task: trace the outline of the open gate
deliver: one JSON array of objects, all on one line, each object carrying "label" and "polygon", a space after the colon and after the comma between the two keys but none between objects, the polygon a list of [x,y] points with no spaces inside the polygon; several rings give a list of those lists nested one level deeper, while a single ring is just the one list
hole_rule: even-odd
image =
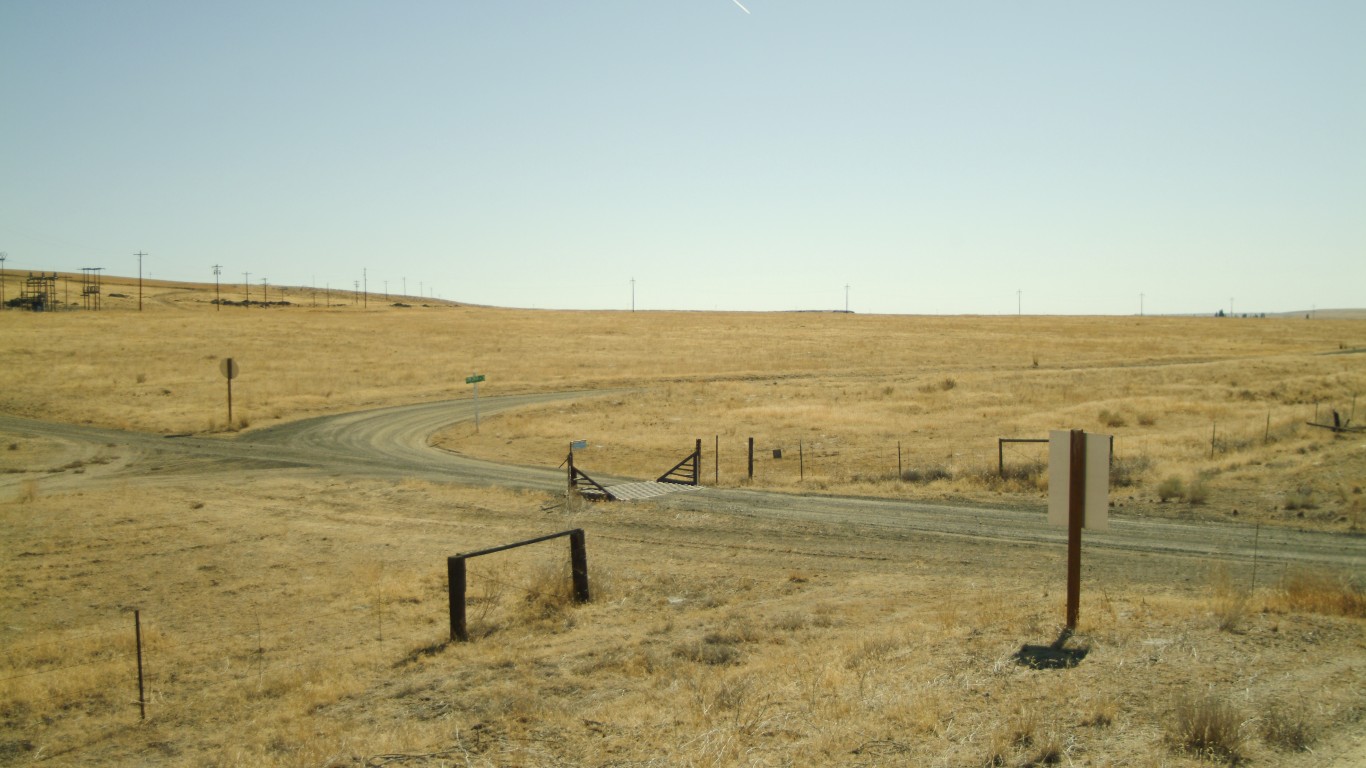
[{"label": "open gate", "polygon": [[578,493],[585,498],[591,500],[614,501],[618,500],[616,496],[604,486],[600,484],[574,465],[574,454],[572,448],[567,457],[568,477],[568,487],[569,491]]},{"label": "open gate", "polygon": [[699,485],[701,453],[701,439],[697,439],[694,452],[658,478],[655,482],[695,486]]}]

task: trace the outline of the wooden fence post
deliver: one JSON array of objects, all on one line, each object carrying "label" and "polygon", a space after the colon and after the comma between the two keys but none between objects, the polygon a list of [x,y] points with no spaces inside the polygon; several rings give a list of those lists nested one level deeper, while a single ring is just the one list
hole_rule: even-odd
[{"label": "wooden fence post", "polygon": [[585,532],[581,529],[577,529],[569,535],[571,554],[571,564],[574,598],[576,602],[585,603],[590,600],[586,551]]},{"label": "wooden fence post", "polygon": [[467,629],[466,618],[466,563],[463,557],[453,556],[448,558],[448,593],[450,616],[450,634],[451,640],[464,642],[469,640]]}]

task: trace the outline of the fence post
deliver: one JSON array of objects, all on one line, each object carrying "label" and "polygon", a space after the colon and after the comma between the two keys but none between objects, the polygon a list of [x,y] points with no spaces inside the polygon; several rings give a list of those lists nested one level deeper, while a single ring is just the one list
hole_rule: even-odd
[{"label": "fence post", "polygon": [[752,480],[754,475],[754,437],[748,437],[748,479]]},{"label": "fence post", "polygon": [[1004,441],[1002,438],[998,438],[998,477],[1004,477],[1004,470],[1003,447]]},{"label": "fence post", "polygon": [[804,481],[804,453],[802,441],[799,438],[799,480]]},{"label": "fence post", "polygon": [[700,465],[702,454],[702,441],[699,437],[695,443],[695,458],[693,464],[693,486],[700,486]]},{"label": "fence post", "polygon": [[901,441],[897,441],[897,464],[898,462],[897,480],[900,481],[903,475],[902,462]]},{"label": "fence post", "polygon": [[140,625],[140,610],[134,609],[135,627],[135,637],[137,660],[138,682],[138,701],[140,712],[140,720],[145,720],[145,709],[144,678],[142,645]]},{"label": "fence post", "polygon": [[590,601],[586,553],[585,533],[581,528],[570,533],[571,564],[574,598],[576,602],[583,603]]},{"label": "fence post", "polygon": [[719,433],[714,438],[714,484],[719,486]]},{"label": "fence post", "polygon": [[448,584],[450,619],[450,640],[469,641],[466,622],[466,563],[463,557],[453,556],[448,558]]},{"label": "fence post", "polygon": [[1070,474],[1069,478],[1067,590],[1066,629],[1072,632],[1076,629],[1079,611],[1081,559],[1081,534],[1083,526],[1085,509],[1085,433],[1081,430],[1071,430],[1069,437]]}]

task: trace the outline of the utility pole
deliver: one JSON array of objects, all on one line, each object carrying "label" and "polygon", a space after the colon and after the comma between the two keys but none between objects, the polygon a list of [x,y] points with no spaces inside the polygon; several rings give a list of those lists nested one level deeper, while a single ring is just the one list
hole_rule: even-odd
[{"label": "utility pole", "polygon": [[1017,288],[1017,317],[1022,315],[1022,291]]},{"label": "utility pole", "polygon": [[143,258],[146,254],[140,251],[135,254],[138,258],[139,281],[138,286],[138,306],[140,312],[143,308],[143,277],[142,266]]},{"label": "utility pole", "polygon": [[386,304],[389,300],[389,291],[388,287],[389,281],[384,279],[384,293]]},{"label": "utility pole", "polygon": [[261,278],[262,288],[262,301],[263,305],[268,304],[268,292],[267,288],[268,284],[266,277]]},{"label": "utility pole", "polygon": [[406,276],[402,278],[402,286],[403,294],[405,298],[407,297],[406,280]]},{"label": "utility pole", "polygon": [[631,310],[634,314],[635,310],[635,285],[636,281],[634,277],[630,279],[631,287]]},{"label": "utility pole", "polygon": [[7,252],[0,252],[0,308],[3,308],[4,302],[4,263],[7,258]]},{"label": "utility pole", "polygon": [[244,283],[245,301],[244,306],[249,306],[249,272],[244,272]]},{"label": "utility pole", "polygon": [[353,281],[353,306],[359,301],[360,281]]},{"label": "utility pole", "polygon": [[362,294],[363,300],[363,308],[368,308],[368,278],[367,269],[363,267],[363,285],[364,289]]},{"label": "utility pole", "polygon": [[221,311],[220,277],[221,273],[221,265],[216,264],[212,267],[215,278],[215,302],[217,311]]},{"label": "utility pole", "polygon": [[844,286],[845,290],[845,313],[849,313],[849,291],[851,285],[847,284]]},{"label": "utility pole", "polygon": [[1140,317],[1144,316],[1144,300],[1145,294],[1140,293]]},{"label": "utility pole", "polygon": [[1234,316],[1234,298],[1230,296],[1230,307],[1229,316],[1232,317]]}]

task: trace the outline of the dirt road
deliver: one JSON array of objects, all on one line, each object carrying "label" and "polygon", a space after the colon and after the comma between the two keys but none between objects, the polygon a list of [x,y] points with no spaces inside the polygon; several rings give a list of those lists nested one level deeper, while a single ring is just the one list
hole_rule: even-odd
[{"label": "dirt road", "polygon": [[[385,408],[307,420],[259,430],[236,437],[165,436],[29,420],[0,414],[0,432],[43,438],[63,444],[67,465],[81,464],[81,475],[56,470],[42,480],[48,488],[85,483],[100,478],[175,476],[264,468],[292,468],[344,477],[393,477],[554,492],[566,487],[563,470],[497,464],[433,449],[428,442],[433,433],[454,423],[473,419],[473,401],[457,400]],[[666,497],[653,503],[680,512],[705,512],[730,516],[738,523],[748,519],[856,526],[863,535],[880,539],[927,536],[952,537],[1053,546],[1064,543],[1064,532],[1047,526],[1042,502],[1030,508],[991,508],[878,499],[786,494],[747,490],[708,488],[703,491]],[[1311,563],[1359,571],[1366,566],[1366,537],[1230,524],[1209,524],[1113,515],[1109,532],[1085,534],[1087,548],[1242,561],[1257,558],[1268,563]],[[606,394],[601,392],[564,392],[485,398],[478,403],[481,415],[550,401]],[[630,478],[600,477],[600,481],[619,482]]]}]

